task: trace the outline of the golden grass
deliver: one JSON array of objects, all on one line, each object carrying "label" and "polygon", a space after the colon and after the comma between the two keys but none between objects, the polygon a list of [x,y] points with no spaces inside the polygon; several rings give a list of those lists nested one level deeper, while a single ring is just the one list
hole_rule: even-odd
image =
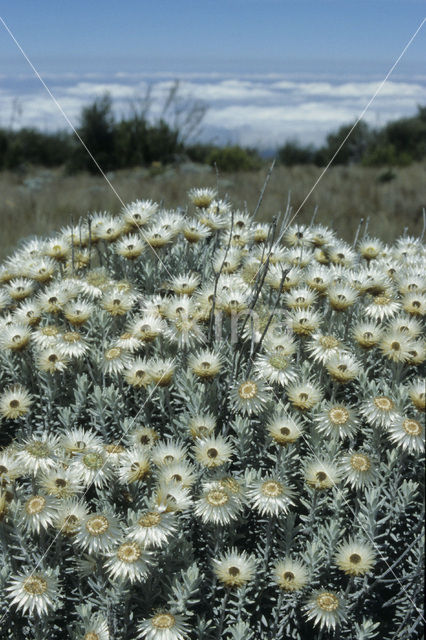
[{"label": "golden grass", "polygon": [[[377,180],[384,170],[358,167],[333,167],[328,170],[297,217],[297,221],[308,223],[316,206],[318,206],[317,222],[329,225],[343,238],[349,241],[353,239],[361,217],[370,219],[368,232],[390,242],[407,227],[409,234],[418,235],[422,227],[422,208],[426,206],[425,163],[395,170],[396,179],[385,183]],[[12,252],[19,240],[35,234],[47,235],[90,211],[108,210],[113,213],[119,213],[122,204],[103,178],[84,174],[66,177],[61,171],[34,170],[27,178],[6,171],[0,174],[0,187],[2,195],[0,206],[1,225],[0,260]],[[110,179],[123,202],[127,203],[138,198],[151,198],[162,203],[167,208],[182,206],[187,202],[186,194],[191,187],[216,186],[216,174],[207,167],[182,166],[182,168],[155,170],[136,169],[117,172]],[[285,208],[289,192],[294,212],[296,211],[322,171],[318,167],[300,166],[291,168],[279,167],[274,170],[266,191],[259,214],[259,220],[267,220]],[[266,167],[258,172],[227,174],[219,176],[220,196],[228,194],[234,204],[242,208],[246,202],[249,210],[254,211],[267,171]]]}]

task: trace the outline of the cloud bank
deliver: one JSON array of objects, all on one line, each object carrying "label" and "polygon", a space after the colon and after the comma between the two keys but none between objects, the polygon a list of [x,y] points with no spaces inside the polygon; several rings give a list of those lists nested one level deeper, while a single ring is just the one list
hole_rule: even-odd
[{"label": "cloud bank", "polygon": [[[235,143],[267,149],[274,149],[290,139],[306,143],[321,144],[327,133],[341,125],[351,123],[359,116],[379,85],[380,79],[354,77],[318,76],[296,78],[288,74],[257,74],[187,73],[178,75],[165,73],[144,74],[119,72],[110,74],[53,74],[44,76],[44,80],[67,115],[76,127],[82,106],[108,91],[111,95],[117,116],[128,114],[132,102],[143,99],[150,86],[151,96],[150,114],[154,118],[159,116],[171,86],[179,78],[179,95],[203,100],[208,107],[199,138],[204,141],[223,143]],[[0,80],[0,126],[31,126],[46,130],[64,129],[68,126],[57,107],[37,79],[27,75],[15,76],[1,75]],[[363,119],[373,126],[381,126],[390,120],[412,115],[419,104],[426,104],[426,76],[418,75],[412,78],[403,78],[396,76],[385,84]]]}]

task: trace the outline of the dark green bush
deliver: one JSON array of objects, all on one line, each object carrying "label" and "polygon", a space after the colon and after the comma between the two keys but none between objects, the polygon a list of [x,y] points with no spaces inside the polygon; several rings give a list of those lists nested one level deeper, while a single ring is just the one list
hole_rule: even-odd
[{"label": "dark green bush", "polygon": [[288,166],[310,164],[314,163],[315,155],[315,148],[311,145],[303,146],[296,141],[289,141],[278,149],[278,160],[282,165]]},{"label": "dark green bush", "polygon": [[229,146],[215,149],[210,153],[207,160],[211,166],[217,166],[218,170],[224,172],[250,171],[259,169],[262,165],[262,161],[256,150],[252,149],[247,149],[237,146]]}]

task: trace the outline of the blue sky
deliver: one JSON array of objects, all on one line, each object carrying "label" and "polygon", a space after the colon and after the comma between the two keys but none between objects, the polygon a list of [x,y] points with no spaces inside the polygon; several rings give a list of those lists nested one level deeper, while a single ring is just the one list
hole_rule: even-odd
[{"label": "blue sky", "polygon": [[[0,14],[71,117],[76,120],[82,105],[106,90],[110,91],[117,109],[122,111],[131,97],[143,94],[148,84],[155,85],[155,95],[160,103],[173,80],[179,78],[185,92],[206,100],[209,106],[206,134],[253,144],[263,139],[268,146],[275,138],[297,137],[305,141],[318,142],[331,126],[355,119],[426,14],[426,3],[422,0],[191,0],[89,1],[15,0],[14,4],[0,1]],[[10,122],[11,105],[14,99],[21,102],[20,123],[47,128],[62,126],[60,118],[10,37],[0,23],[0,126]],[[369,116],[371,123],[379,123],[414,112],[418,103],[426,103],[426,23],[392,76],[393,85],[375,102]]]}]

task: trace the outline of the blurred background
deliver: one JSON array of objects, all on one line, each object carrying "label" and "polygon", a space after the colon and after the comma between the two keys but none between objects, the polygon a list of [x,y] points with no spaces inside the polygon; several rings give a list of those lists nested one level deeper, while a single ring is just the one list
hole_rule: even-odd
[{"label": "blurred background", "polygon": [[[126,1],[56,3],[49,0],[39,4],[19,0],[1,11],[0,35],[0,217],[1,223],[0,258],[6,257],[21,238],[51,232],[91,211],[108,210],[116,214],[122,205],[80,143],[64,117],[63,110],[125,203],[136,198],[154,198],[168,208],[185,205],[188,188],[218,185],[221,197],[227,196],[238,206],[253,210],[273,157],[277,161],[263,201],[260,217],[269,219],[285,207],[288,199],[297,210],[425,16],[424,3],[419,0],[234,0]],[[297,221],[309,221],[317,208],[317,221],[331,225],[345,240],[352,240],[361,217],[369,219],[369,232],[388,241],[405,232],[418,235],[422,227],[422,212],[426,204],[426,27],[424,25],[302,209]],[[18,42],[62,109],[54,101],[18,47]]]}]

